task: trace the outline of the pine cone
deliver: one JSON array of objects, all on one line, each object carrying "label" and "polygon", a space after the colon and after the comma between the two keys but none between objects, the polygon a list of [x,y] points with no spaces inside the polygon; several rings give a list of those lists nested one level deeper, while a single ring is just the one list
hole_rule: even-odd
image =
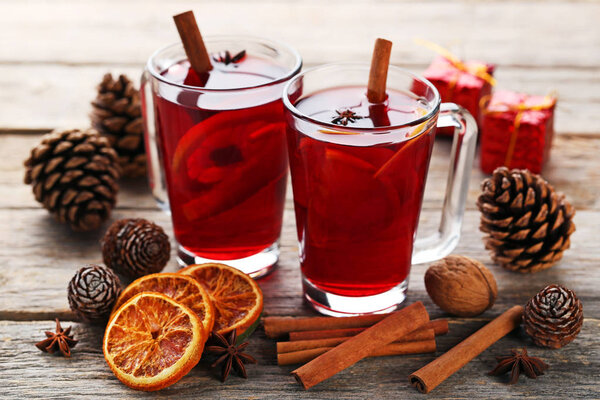
[{"label": "pine cone", "polygon": [[146,159],[143,135],[143,126],[139,92],[135,89],[133,84],[127,76],[121,74],[116,81],[110,73],[104,75],[102,82],[97,86],[98,92],[96,99],[91,103],[93,108],[90,116],[93,127],[108,139],[117,152],[124,176],[133,177],[144,176],[146,169]]},{"label": "pine cone", "polygon": [[119,279],[114,272],[103,266],[93,265],[89,265],[80,269],[71,280],[68,287],[68,298],[71,309],[75,312],[83,319],[93,323],[101,323],[106,322],[121,291],[120,283]]},{"label": "pine cone", "polygon": [[115,203],[118,186],[116,181],[119,177],[119,168],[116,160],[117,156],[106,139],[98,135],[96,131],[90,129],[85,131],[74,130],[56,131],[43,137],[41,143],[32,149],[30,157],[25,161],[26,171],[24,180],[26,184],[32,184],[35,198],[39,202],[62,223],[68,223],[74,231],[86,231],[96,229],[108,218]]},{"label": "pine cone", "polygon": [[160,226],[144,219],[122,219],[113,223],[102,240],[102,251],[105,264],[118,273],[134,279],[152,273],[158,273],[164,268],[170,257],[170,243],[168,237]]},{"label": "pine cone", "polygon": [[555,192],[553,187],[541,177],[526,170],[512,170],[502,167],[495,170],[491,177],[483,181],[481,194],[478,199],[477,204],[482,213],[480,230],[487,234],[484,238],[485,246],[491,253],[493,260],[509,270],[525,273],[536,272],[550,267],[562,257],[564,251],[570,247],[570,235],[576,230],[572,219],[576,211],[562,194]]},{"label": "pine cone", "polygon": [[523,319],[525,330],[538,346],[553,348],[560,348],[574,340],[580,331],[583,323],[583,312],[581,303],[573,291],[559,285],[549,285],[531,299],[530,299],[525,308]]}]

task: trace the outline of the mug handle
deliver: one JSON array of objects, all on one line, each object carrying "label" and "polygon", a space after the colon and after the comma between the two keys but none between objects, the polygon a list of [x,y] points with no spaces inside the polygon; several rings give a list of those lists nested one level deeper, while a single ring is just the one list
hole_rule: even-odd
[{"label": "mug handle", "polygon": [[455,127],[451,151],[450,165],[440,224],[437,232],[429,236],[417,239],[414,246],[412,264],[426,263],[440,259],[451,253],[458,243],[464,214],[470,176],[476,147],[478,130],[476,122],[470,113],[465,109],[453,103],[441,103],[437,127]]},{"label": "mug handle", "polygon": [[142,75],[140,89],[144,130],[144,136],[147,159],[147,173],[148,181],[152,194],[160,208],[164,211],[168,212],[170,211],[166,185],[166,179],[162,167],[162,156],[159,143],[160,138],[157,135],[153,90],[152,86],[153,84],[151,74],[146,70]]}]

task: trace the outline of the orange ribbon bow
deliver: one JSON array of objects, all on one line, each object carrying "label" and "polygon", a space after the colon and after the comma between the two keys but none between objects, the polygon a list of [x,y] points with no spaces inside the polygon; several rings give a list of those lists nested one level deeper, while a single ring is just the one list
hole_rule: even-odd
[{"label": "orange ribbon bow", "polygon": [[[422,39],[417,38],[413,41],[419,45],[423,46],[437,53],[443,57],[457,69],[475,76],[489,83],[490,85],[495,86],[496,82],[495,78],[487,72],[487,66],[481,63],[473,64],[467,64],[443,47],[435,43]],[[453,83],[455,84],[458,77],[456,79]]]}]

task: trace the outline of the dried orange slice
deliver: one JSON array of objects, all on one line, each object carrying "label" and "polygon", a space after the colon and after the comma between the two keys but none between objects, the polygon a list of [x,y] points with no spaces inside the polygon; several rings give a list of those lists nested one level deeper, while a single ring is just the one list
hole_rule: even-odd
[{"label": "dried orange slice", "polygon": [[191,370],[200,359],[207,338],[207,334],[199,318],[193,310],[160,293],[142,292],[131,298],[112,315],[106,328],[103,343],[103,351],[106,362],[119,380],[131,388],[146,391],[155,391],[174,384]]},{"label": "dried orange slice", "polygon": [[157,273],[144,276],[132,282],[121,294],[117,300],[113,308],[113,312],[135,295],[142,292],[156,292],[161,293],[192,309],[200,318],[201,322],[208,334],[212,331],[214,322],[215,314],[213,305],[207,292],[196,280],[190,277],[174,273]]},{"label": "dried orange slice", "polygon": [[248,275],[232,267],[217,263],[208,263],[204,264],[191,265],[178,272],[193,277],[207,290],[215,308],[215,317],[214,330],[222,334],[229,333],[235,328],[239,336],[256,325],[263,309],[263,295],[257,283]]}]

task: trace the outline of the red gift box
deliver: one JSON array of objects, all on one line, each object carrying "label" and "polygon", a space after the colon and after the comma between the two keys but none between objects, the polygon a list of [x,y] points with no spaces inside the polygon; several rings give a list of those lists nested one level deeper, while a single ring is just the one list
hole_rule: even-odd
[{"label": "red gift box", "polygon": [[480,146],[481,169],[486,173],[492,173],[495,168],[502,166],[513,168],[528,169],[535,173],[540,173],[544,164],[549,158],[552,139],[554,134],[553,123],[556,98],[549,96],[531,96],[526,94],[507,91],[498,91],[482,102],[482,123],[480,139]]},{"label": "red gift box", "polygon": [[[469,61],[465,62],[455,59],[449,59],[439,55],[431,64],[424,73],[424,77],[430,81],[438,90],[443,102],[454,102],[467,109],[480,124],[480,109],[479,105],[482,98],[489,95],[492,89],[494,65],[484,63],[476,61]],[[439,130],[444,135],[453,130]]]}]

